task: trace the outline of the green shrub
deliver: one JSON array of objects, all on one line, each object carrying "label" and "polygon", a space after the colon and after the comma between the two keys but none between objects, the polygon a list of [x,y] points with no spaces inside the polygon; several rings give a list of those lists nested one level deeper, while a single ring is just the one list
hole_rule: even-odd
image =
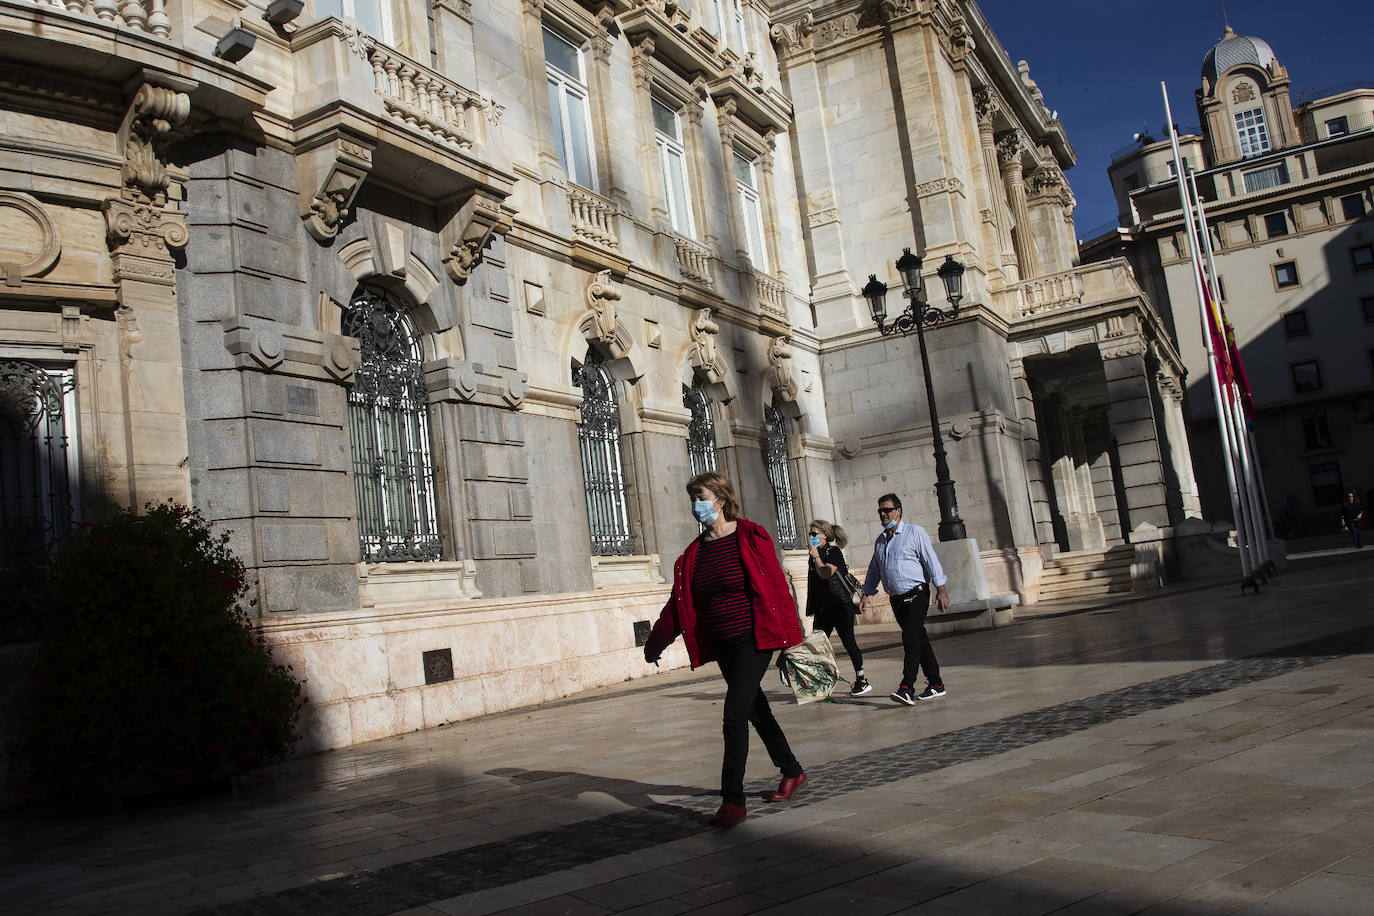
[{"label": "green shrub", "polygon": [[246,593],[243,563],[229,550],[227,532],[215,537],[199,512],[171,502],[147,506],[143,515],[121,510],[107,520],[81,526],[55,553],[48,576],[43,640],[23,742],[33,789],[50,794],[80,793],[114,797],[171,792],[248,772],[289,754],[296,742],[295,722],[305,701],[289,667],[276,663],[240,601]]}]

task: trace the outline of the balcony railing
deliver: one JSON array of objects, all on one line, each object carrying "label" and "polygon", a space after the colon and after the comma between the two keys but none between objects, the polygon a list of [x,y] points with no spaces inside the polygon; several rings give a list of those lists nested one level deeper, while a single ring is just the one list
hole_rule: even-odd
[{"label": "balcony railing", "polygon": [[674,241],[679,265],[682,276],[689,281],[708,287],[713,286],[710,251],[702,245],[683,237],[675,237]]},{"label": "balcony railing", "polygon": [[771,276],[760,272],[754,272],[754,280],[756,297],[761,311],[785,322],[787,318],[787,312],[785,306],[785,288],[782,282]]},{"label": "balcony railing", "polygon": [[1073,308],[1083,304],[1084,286],[1081,269],[1076,268],[1069,271],[1023,281],[1017,287],[1021,295],[1020,313],[1023,317],[1045,312]]},{"label": "balcony railing", "polygon": [[478,130],[487,105],[480,96],[374,40],[365,36],[366,57],[373,69],[374,87],[388,114],[440,141],[469,150],[478,139]]},{"label": "balcony railing", "polygon": [[569,184],[568,191],[571,226],[575,237],[580,240],[590,242],[615,251],[620,250],[619,241],[614,229],[617,209],[610,201],[586,189]]},{"label": "balcony railing", "polygon": [[165,10],[166,0],[92,0],[35,0],[36,5],[64,10],[69,13],[91,16],[105,22],[149,33],[164,40],[169,36],[171,23]]}]

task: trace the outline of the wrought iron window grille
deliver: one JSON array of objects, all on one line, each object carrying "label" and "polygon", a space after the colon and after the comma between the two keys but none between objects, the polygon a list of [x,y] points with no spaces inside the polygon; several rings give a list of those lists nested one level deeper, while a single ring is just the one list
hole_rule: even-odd
[{"label": "wrought iron window grille", "polygon": [[802,539],[796,519],[796,506],[788,457],[787,440],[789,431],[787,418],[774,407],[766,407],[764,416],[767,435],[764,452],[768,475],[773,492],[776,511],[779,546],[785,549],[799,549],[802,545]]},{"label": "wrought iron window grille", "polygon": [[699,474],[717,470],[718,466],[714,424],[710,399],[706,392],[698,385],[684,390],[683,405],[691,411],[691,419],[689,423],[687,444],[690,474],[694,477]]},{"label": "wrought iron window grille", "polygon": [[582,365],[573,368],[573,383],[582,388],[581,421],[578,425],[579,442],[593,555],[632,555],[635,551],[635,541],[631,526],[627,490],[620,448],[621,426],[614,382],[600,356],[592,351]]}]

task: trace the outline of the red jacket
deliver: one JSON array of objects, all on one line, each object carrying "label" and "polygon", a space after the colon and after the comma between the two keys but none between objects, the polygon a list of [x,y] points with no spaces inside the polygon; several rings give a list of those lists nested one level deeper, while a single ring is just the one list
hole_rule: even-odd
[{"label": "red jacket", "polygon": [[[738,518],[736,530],[742,564],[753,607],[753,629],[756,647],[760,650],[771,650],[798,645],[804,637],[794,601],[772,540],[765,528],[744,518]],[[672,593],[652,631],[645,646],[645,659],[655,659],[681,634],[693,669],[715,659],[707,627],[694,608],[691,584],[700,543],[699,537],[693,541],[675,563]]]}]

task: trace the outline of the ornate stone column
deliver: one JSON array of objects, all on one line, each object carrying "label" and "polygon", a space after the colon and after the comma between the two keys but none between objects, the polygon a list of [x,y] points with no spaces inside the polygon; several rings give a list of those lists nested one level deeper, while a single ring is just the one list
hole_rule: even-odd
[{"label": "ornate stone column", "polygon": [[[1202,518],[1198,489],[1194,473],[1182,404],[1184,394],[1182,385],[1169,373],[1161,369],[1155,373],[1163,411],[1163,429],[1173,471],[1177,481],[1177,497],[1180,516],[1175,522],[1191,517]],[[1171,502],[1175,494],[1170,492]]]},{"label": "ornate stone column", "polygon": [[182,372],[181,345],[173,252],[186,246],[188,237],[184,213],[168,202],[172,183],[162,158],[162,148],[169,134],[189,117],[191,83],[175,83],[174,87],[145,83],[138,88],[120,127],[118,142],[123,163],[121,192],[102,204],[119,305],[117,315],[124,396],[125,467],[115,472],[128,475],[117,483],[126,487],[116,498],[133,507],[170,498],[189,503],[188,436]]},{"label": "ornate stone column", "polygon": [[1013,131],[999,135],[996,142],[1002,177],[1015,225],[1011,231],[1021,279],[1030,279],[1039,273],[1034,247],[1022,167],[1023,142],[1019,134]]},{"label": "ornate stone column", "polygon": [[994,127],[994,120],[1001,107],[1000,101],[990,89],[982,88],[973,93],[978,120],[979,142],[985,177],[985,190],[989,205],[985,219],[990,217],[1004,282],[1009,285],[1016,283],[1020,278],[1006,211],[1006,194],[1001,181]]}]

